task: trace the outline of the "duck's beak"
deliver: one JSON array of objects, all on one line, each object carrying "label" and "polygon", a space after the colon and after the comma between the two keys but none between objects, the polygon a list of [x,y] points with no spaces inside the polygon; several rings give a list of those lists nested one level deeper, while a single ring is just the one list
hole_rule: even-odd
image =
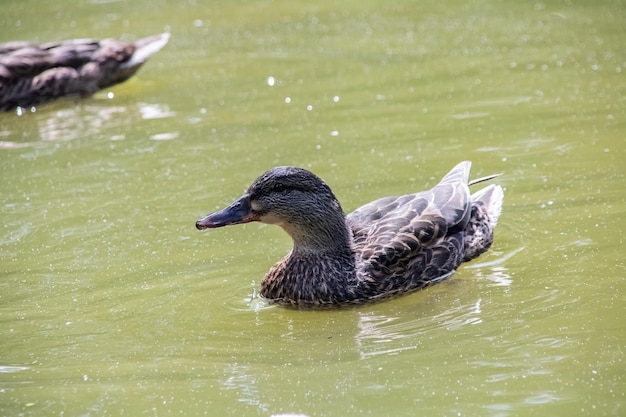
[{"label": "duck's beak", "polygon": [[250,198],[246,193],[243,196],[224,209],[210,214],[196,222],[196,228],[199,230],[203,230],[209,228],[216,228],[229,225],[240,224],[258,220],[258,216],[252,212]]}]

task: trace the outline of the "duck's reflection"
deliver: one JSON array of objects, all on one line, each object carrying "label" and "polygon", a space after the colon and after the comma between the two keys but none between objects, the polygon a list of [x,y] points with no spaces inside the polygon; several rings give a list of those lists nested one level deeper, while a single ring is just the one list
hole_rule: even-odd
[{"label": "duck's reflection", "polygon": [[[60,104],[55,104],[39,111],[35,109],[21,112],[21,116],[17,117],[6,115],[0,135],[0,148],[15,148],[34,147],[45,142],[69,141],[88,136],[98,134],[107,136],[111,140],[126,140],[126,129],[119,128],[135,124],[142,120],[149,120],[176,117],[176,112],[172,111],[167,104],[138,102],[128,106],[111,105],[109,101],[93,100],[89,102],[82,102],[74,106],[64,106],[55,111],[53,107],[60,107]],[[178,132],[164,131],[164,132],[150,132],[150,138],[156,140],[174,139],[179,136]]]},{"label": "duck's reflection", "polygon": [[[410,297],[352,309],[313,311],[291,310],[265,304],[262,300],[254,296],[247,300],[247,313],[241,310],[236,312],[250,318],[251,311],[256,318],[253,334],[237,333],[237,344],[248,347],[232,353],[232,362],[224,365],[220,386],[225,392],[236,397],[236,401],[247,404],[266,412],[273,410],[273,396],[264,388],[270,383],[268,369],[280,369],[286,381],[299,384],[303,378],[310,382],[312,375],[322,379],[327,375],[345,372],[344,379],[347,384],[361,383],[371,376],[371,369],[387,369],[385,364],[398,363],[396,359],[384,358],[407,355],[406,360],[411,363],[418,362],[428,365],[430,360],[441,360],[440,354],[429,347],[435,339],[448,340],[448,335],[476,334],[474,330],[468,332],[464,329],[494,321],[499,313],[485,307],[486,297],[477,290],[477,296],[452,297],[445,308],[440,307],[438,295],[424,293],[421,299],[417,300]],[[483,269],[484,279],[506,286],[512,281],[505,267],[498,265]],[[471,339],[454,343],[473,343]]]},{"label": "duck's reflection", "polygon": [[437,329],[454,330],[464,326],[478,324],[483,322],[481,306],[482,301],[480,298],[473,302],[452,307],[437,315],[430,317],[407,318],[398,316],[394,317],[371,313],[359,315],[358,331],[355,336],[356,345],[361,359],[367,359],[374,356],[383,355],[394,355],[400,352],[420,348],[416,338],[420,335]]},{"label": "duck's reflection", "polygon": [[[421,336],[433,331],[442,330],[457,330],[465,326],[476,325],[488,320],[482,307],[483,301],[481,297],[477,297],[475,300],[454,305],[435,315],[424,315],[416,316],[405,311],[398,311],[397,315],[382,314],[378,311],[374,312],[362,312],[358,317],[357,332],[355,336],[355,342],[361,360],[380,355],[396,355],[400,352],[419,348],[419,341]],[[511,285],[511,277],[508,273],[506,268],[500,265],[495,265],[482,278],[492,281],[495,285],[507,287]]]}]

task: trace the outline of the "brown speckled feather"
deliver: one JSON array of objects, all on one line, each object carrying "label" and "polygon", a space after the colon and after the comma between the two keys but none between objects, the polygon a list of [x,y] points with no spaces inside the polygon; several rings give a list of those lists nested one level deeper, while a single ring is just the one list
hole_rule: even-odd
[{"label": "brown speckled feather", "polygon": [[[427,285],[441,276],[445,276],[457,268],[461,261],[462,245],[456,234],[466,226],[469,220],[471,209],[468,182],[470,162],[462,162],[452,170],[431,190],[399,197],[389,197],[377,200],[359,208],[347,216],[347,221],[353,231],[356,254],[361,260],[361,266],[367,274],[380,279],[384,276],[389,281],[396,279],[403,281],[396,284],[389,282],[390,287],[397,285],[402,288],[413,287],[417,288]],[[421,272],[429,268],[427,275]]]}]

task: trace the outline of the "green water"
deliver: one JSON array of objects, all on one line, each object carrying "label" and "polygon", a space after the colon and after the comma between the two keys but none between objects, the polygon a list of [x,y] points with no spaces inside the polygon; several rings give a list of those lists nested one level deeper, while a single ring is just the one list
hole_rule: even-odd
[{"label": "green water", "polygon": [[[129,39],[170,30],[171,42],[130,81],[83,101],[63,100],[24,113],[0,115],[0,416],[269,416],[294,412],[310,416],[617,416],[626,414],[626,269],[624,261],[626,153],[626,3],[619,1],[326,2],[264,1],[48,2],[27,0],[5,4],[0,19],[0,41],[26,39],[43,41],[79,37],[120,37]],[[274,165],[299,165],[313,170],[331,185],[347,212],[378,197],[416,191],[434,185],[452,166],[463,159],[473,160],[473,177],[501,172],[506,202],[492,250],[437,286],[403,298],[344,311],[302,312],[268,306],[256,296],[264,272],[291,247],[289,239],[279,228],[253,224],[199,233],[193,225],[200,216],[230,203],[261,172]]]}]

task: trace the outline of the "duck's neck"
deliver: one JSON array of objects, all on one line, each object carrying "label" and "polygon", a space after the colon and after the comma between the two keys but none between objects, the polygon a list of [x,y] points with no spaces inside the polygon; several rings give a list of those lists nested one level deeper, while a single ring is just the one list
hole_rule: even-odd
[{"label": "duck's neck", "polygon": [[316,224],[298,223],[297,228],[281,225],[293,237],[294,247],[289,254],[270,269],[262,284],[261,295],[277,303],[302,307],[314,307],[326,304],[339,304],[349,302],[354,299],[357,280],[356,261],[351,232],[343,216],[339,217],[319,219]]},{"label": "duck's neck", "polygon": [[307,256],[311,255],[324,256],[351,256],[353,253],[353,239],[351,231],[346,222],[345,215],[340,211],[334,211],[330,213],[316,213],[316,215],[308,215],[306,219],[299,219],[296,223],[280,224],[286,232],[292,237],[294,245],[292,252],[292,256]]}]

